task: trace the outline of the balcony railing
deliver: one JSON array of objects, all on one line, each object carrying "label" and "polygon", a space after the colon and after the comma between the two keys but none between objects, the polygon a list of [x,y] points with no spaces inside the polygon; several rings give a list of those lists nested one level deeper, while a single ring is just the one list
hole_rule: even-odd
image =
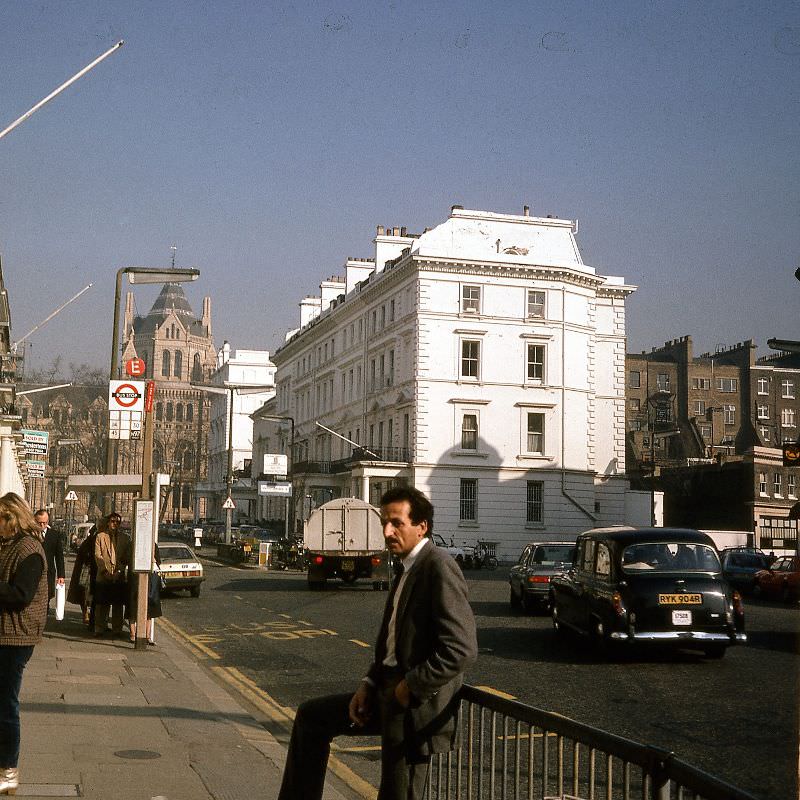
[{"label": "balcony railing", "polygon": [[411,459],[411,452],[410,448],[392,447],[375,447],[369,448],[357,447],[352,450],[351,455],[345,458],[332,461],[306,460],[296,462],[293,467],[293,474],[311,473],[320,474],[338,473],[349,470],[355,463],[367,461],[373,462],[377,461],[393,463],[409,463]]}]

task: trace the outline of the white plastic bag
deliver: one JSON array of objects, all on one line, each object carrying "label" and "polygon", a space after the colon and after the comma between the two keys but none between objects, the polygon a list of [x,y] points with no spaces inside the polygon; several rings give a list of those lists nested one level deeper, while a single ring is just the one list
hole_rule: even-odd
[{"label": "white plastic bag", "polygon": [[64,584],[56,584],[55,589],[55,615],[57,620],[60,621],[64,619],[65,607],[65,599],[66,589]]}]

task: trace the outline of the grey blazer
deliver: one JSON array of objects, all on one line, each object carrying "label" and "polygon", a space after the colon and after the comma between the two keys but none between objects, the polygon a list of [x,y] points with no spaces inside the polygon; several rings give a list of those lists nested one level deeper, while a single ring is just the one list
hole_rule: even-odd
[{"label": "grey blazer", "polygon": [[[477,658],[477,639],[474,617],[468,601],[467,585],[460,568],[450,556],[430,542],[423,549],[405,580],[399,602],[395,626],[395,651],[399,669],[403,672],[412,694],[412,701],[406,714],[404,742],[411,752],[424,756],[453,749],[456,739],[457,693],[463,682],[463,673]],[[374,661],[367,675],[379,686],[386,649],[386,630],[389,616],[386,612],[378,637]]]}]

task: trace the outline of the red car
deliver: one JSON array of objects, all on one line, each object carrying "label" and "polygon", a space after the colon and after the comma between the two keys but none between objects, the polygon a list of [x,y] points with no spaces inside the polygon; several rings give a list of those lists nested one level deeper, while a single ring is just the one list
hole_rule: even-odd
[{"label": "red car", "polygon": [[778,558],[769,568],[756,573],[753,591],[754,596],[777,597],[786,602],[800,598],[800,556],[784,556]]}]

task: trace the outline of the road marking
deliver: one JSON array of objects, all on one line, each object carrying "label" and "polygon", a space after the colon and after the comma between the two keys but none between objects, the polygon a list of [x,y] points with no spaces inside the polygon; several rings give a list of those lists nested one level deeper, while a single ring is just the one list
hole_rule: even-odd
[{"label": "road marking", "polygon": [[[272,720],[288,726],[288,722],[294,719],[294,711],[290,708],[281,706],[270,695],[237,669],[232,667],[213,667],[212,670],[241,694],[246,697]],[[328,769],[365,800],[376,800],[377,794],[377,789],[358,775],[336,757],[331,755],[328,762]]]},{"label": "road marking", "polygon": [[366,648],[370,648],[370,645],[360,640],[354,639],[350,639],[349,641],[359,646]]},{"label": "road marking", "polygon": [[242,601],[244,599],[240,596],[234,595],[235,599]]},{"label": "road marking", "polygon": [[298,620],[298,623],[304,625],[311,627],[312,625],[312,623],[302,620]]},{"label": "road marking", "polygon": [[494,695],[499,697],[511,700],[517,700],[516,696],[506,693],[493,687],[487,686],[476,686],[476,688]]},{"label": "road marking", "polygon": [[291,619],[291,616],[287,614],[280,613],[277,615],[286,619]]},{"label": "road marking", "polygon": [[332,743],[331,749],[342,753],[355,753],[381,751],[381,745],[365,746],[340,747]]},{"label": "road marking", "polygon": [[161,616],[161,623],[167,628],[168,632],[172,633],[176,638],[181,639],[196,650],[202,655],[215,660],[220,660],[220,656],[210,648],[206,646],[205,641],[214,637],[200,636],[193,636],[184,631],[165,617]]}]

